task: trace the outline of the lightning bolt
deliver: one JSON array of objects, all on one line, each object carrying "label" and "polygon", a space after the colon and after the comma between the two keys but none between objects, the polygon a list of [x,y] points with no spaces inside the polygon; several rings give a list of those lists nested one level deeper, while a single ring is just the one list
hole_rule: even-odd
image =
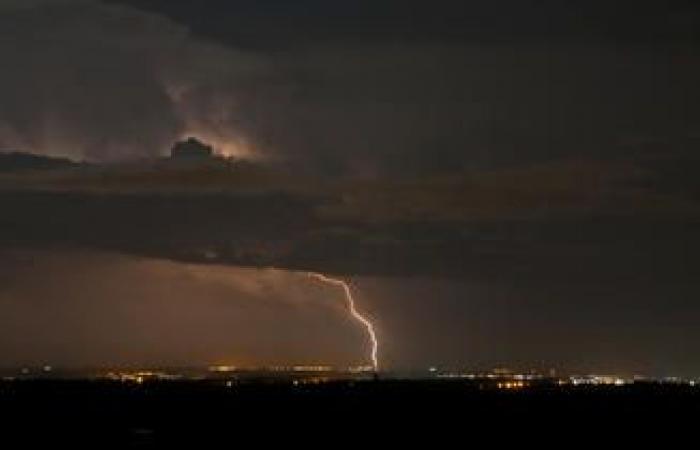
[{"label": "lightning bolt", "polygon": [[364,316],[357,311],[351,289],[348,283],[340,279],[332,278],[322,274],[313,272],[307,272],[306,274],[311,278],[322,282],[328,284],[341,287],[343,290],[348,304],[348,308],[353,318],[362,324],[366,329],[371,345],[371,352],[370,357],[372,362],[373,370],[377,373],[378,367],[378,359],[377,355],[378,351],[378,342],[373,324]]}]

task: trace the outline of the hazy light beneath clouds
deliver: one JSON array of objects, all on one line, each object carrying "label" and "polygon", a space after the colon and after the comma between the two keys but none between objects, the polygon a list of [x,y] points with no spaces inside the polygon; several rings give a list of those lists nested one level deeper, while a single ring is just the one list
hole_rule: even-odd
[{"label": "hazy light beneath clouds", "polygon": [[343,365],[363,363],[365,355],[365,333],[346,315],[344,300],[339,292],[317,284],[301,275],[280,270],[191,265],[108,254],[72,252],[3,254],[4,263],[13,265],[0,290],[0,302],[3,312],[0,322],[0,354],[4,365],[52,363],[58,365],[206,364],[216,362],[244,365],[322,362]]}]

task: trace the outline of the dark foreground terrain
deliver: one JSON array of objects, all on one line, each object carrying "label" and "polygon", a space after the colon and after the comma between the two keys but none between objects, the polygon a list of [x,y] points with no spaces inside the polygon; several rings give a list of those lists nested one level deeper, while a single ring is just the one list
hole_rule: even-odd
[{"label": "dark foreground terrain", "polygon": [[381,444],[419,444],[434,448],[443,444],[458,448],[487,438],[491,444],[517,443],[529,446],[560,435],[562,447],[597,436],[607,436],[613,432],[627,440],[625,435],[639,438],[655,430],[676,435],[685,430],[694,430],[700,416],[700,388],[688,386],[641,384],[619,387],[581,387],[546,385],[517,390],[501,390],[474,382],[452,381],[348,381],[319,384],[301,384],[264,382],[227,385],[220,381],[160,381],[138,384],[98,381],[43,381],[0,382],[0,429],[4,448],[33,448],[39,443],[68,448],[173,448],[186,445],[190,448],[204,448],[212,444],[224,449],[253,445],[263,447],[276,443],[294,448]]}]

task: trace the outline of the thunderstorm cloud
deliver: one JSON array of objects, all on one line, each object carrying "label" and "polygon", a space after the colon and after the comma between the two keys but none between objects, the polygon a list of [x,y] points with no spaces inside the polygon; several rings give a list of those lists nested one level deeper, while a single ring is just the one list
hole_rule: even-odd
[{"label": "thunderstorm cloud", "polygon": [[[348,2],[96,0],[0,0],[0,338],[0,357],[8,364],[38,363],[53,355],[66,364],[178,363],[235,360],[245,363],[322,359],[346,363],[362,358],[363,333],[341,311],[336,292],[300,280],[297,271],[314,270],[357,282],[360,305],[378,324],[385,361],[408,367],[442,361],[490,365],[505,361],[559,362],[584,370],[622,365],[629,370],[655,371],[664,366],[691,373],[699,367],[684,360],[683,351],[699,337],[691,318],[697,316],[700,197],[700,103],[699,10],[693,2],[565,2],[545,1],[540,9],[528,2],[398,1]],[[213,147],[218,156],[195,162],[167,158],[172,145],[190,135]]]}]

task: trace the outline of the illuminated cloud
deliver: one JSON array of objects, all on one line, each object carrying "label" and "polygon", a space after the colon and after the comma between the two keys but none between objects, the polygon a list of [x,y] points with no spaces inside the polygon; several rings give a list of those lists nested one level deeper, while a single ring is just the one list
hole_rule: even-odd
[{"label": "illuminated cloud", "polygon": [[[598,158],[638,155],[647,151],[644,142],[657,142],[664,152],[677,154],[684,140],[697,134],[697,87],[700,65],[675,15],[643,9],[641,16],[617,25],[616,17],[600,24],[630,35],[626,41],[590,39],[586,29],[573,28],[573,36],[560,27],[556,7],[551,17],[542,17],[508,0],[509,21],[494,21],[494,6],[449,1],[446,10],[426,3],[420,7],[426,23],[411,18],[408,9],[381,2],[398,17],[395,22],[372,14],[374,3],[357,5],[364,29],[352,31],[339,18],[349,5],[329,7],[313,1],[308,18],[274,2],[294,19],[293,26],[258,19],[265,2],[251,6],[252,11],[237,11],[238,3],[218,2],[207,5],[133,0],[122,2],[40,2],[31,8],[7,9],[0,16],[4,69],[0,76],[0,147],[97,160],[123,160],[165,154],[175,140],[194,134],[229,155],[278,163],[296,171],[369,176],[439,173],[537,163],[584,154]],[[661,39],[656,46],[639,45],[648,21],[658,20]],[[334,31],[318,26],[328,19],[339,27]],[[551,35],[552,45],[537,32],[546,29]],[[592,18],[605,13],[591,6]],[[218,22],[217,7],[228,20]]]},{"label": "illuminated cloud", "polygon": [[[40,2],[33,7],[9,8],[0,14],[0,24],[4,37],[0,43],[0,50],[4,56],[4,69],[0,77],[0,148],[99,161],[133,159],[166,154],[174,141],[193,134],[213,144],[220,152],[230,156],[253,158],[258,154],[254,146],[225,114],[237,107],[234,100],[237,90],[246,88],[248,78],[260,77],[261,65],[257,58],[204,41],[190,35],[186,28],[164,18],[125,7],[105,5],[94,1],[73,2]],[[225,94],[227,105],[215,104],[218,94]]]}]

